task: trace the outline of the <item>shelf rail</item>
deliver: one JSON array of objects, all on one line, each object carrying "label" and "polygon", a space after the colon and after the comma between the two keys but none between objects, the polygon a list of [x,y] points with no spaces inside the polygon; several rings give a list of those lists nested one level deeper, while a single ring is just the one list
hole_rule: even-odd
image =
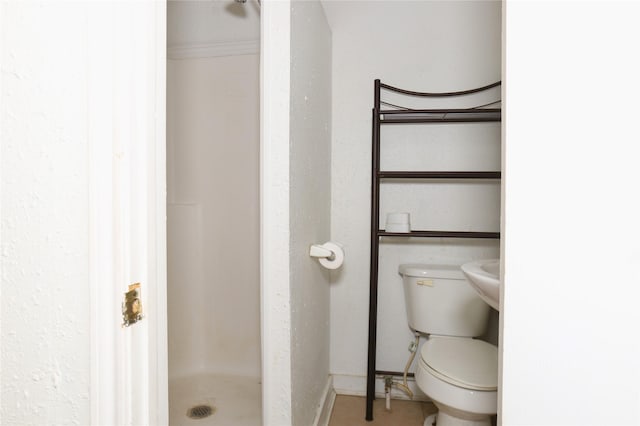
[{"label": "shelf rail", "polygon": [[[379,229],[380,211],[380,185],[382,180],[405,179],[434,179],[438,180],[477,179],[501,179],[501,171],[384,171],[380,169],[380,127],[387,124],[493,122],[501,122],[501,109],[479,107],[464,109],[414,109],[398,107],[394,110],[382,109],[382,104],[391,105],[381,101],[381,91],[384,90],[408,96],[439,99],[477,94],[501,86],[501,81],[474,89],[452,92],[435,93],[411,91],[384,84],[377,78],[374,83],[374,107],[372,111],[371,221],[370,242],[370,293],[369,306],[366,407],[365,420],[373,421],[373,402],[375,398],[375,383],[377,375],[398,375],[397,372],[382,371],[376,369],[378,291],[379,247],[381,238],[447,238],[500,239],[500,232],[417,230],[406,233],[388,232]],[[494,105],[497,101],[486,105]]]}]

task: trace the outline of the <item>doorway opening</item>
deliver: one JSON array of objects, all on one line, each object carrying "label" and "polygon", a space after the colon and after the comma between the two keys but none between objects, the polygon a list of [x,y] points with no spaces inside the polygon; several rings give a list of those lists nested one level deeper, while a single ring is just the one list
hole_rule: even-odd
[{"label": "doorway opening", "polygon": [[261,425],[261,389],[259,203],[259,53],[260,11],[257,3],[229,2],[176,1],[168,3],[167,106],[167,196],[169,411],[170,424],[181,424],[197,415],[201,425]]}]

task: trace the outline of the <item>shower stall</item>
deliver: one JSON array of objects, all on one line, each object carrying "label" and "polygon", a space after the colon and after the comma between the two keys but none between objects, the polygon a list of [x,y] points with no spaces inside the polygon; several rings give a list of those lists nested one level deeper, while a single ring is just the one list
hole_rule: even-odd
[{"label": "shower stall", "polygon": [[326,424],[334,393],[329,368],[329,271],[309,256],[309,245],[331,240],[331,34],[320,2],[271,2],[261,5],[256,1],[239,2],[229,1],[168,1],[167,101],[168,333],[169,414],[170,425],[195,424],[201,425]]},{"label": "shower stall", "polygon": [[204,43],[209,38],[220,36],[205,31],[220,31],[221,23],[230,22],[242,26],[259,25],[258,11],[241,4],[216,2],[170,2],[168,9],[167,116],[168,351],[169,359],[169,416],[171,425],[188,424],[196,418],[199,425],[261,425],[260,281],[259,268],[259,65],[258,42],[239,44]]}]

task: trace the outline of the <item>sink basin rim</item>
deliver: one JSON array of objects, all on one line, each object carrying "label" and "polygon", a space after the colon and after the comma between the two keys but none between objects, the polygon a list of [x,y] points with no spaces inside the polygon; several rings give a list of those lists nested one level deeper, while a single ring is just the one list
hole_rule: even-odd
[{"label": "sink basin rim", "polygon": [[470,284],[478,293],[480,297],[494,309],[499,310],[500,300],[500,259],[484,259],[466,263],[461,266],[462,271],[467,278]]}]

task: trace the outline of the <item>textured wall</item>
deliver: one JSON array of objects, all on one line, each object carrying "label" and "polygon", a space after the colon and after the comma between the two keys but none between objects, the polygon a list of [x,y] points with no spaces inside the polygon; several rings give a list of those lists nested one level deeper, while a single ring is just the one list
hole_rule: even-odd
[{"label": "textured wall", "polygon": [[90,420],[89,383],[90,376],[88,254],[88,180],[87,105],[86,14],[83,6],[66,4],[2,2],[2,140],[2,317],[1,375],[2,397],[1,424],[7,425],[54,424],[88,424]]},{"label": "textured wall", "polygon": [[313,425],[314,416],[328,379],[329,368],[329,271],[320,266],[318,262],[308,256],[309,244],[322,243],[330,239],[331,171],[331,34],[320,2],[302,1],[293,3],[291,18],[291,95],[290,174],[291,286],[292,413],[294,425]]},{"label": "textured wall", "polygon": [[178,60],[169,61],[168,84],[168,245],[169,345],[170,375],[174,377],[205,372],[251,376],[260,376],[259,235],[259,79],[259,59],[257,55]]}]

